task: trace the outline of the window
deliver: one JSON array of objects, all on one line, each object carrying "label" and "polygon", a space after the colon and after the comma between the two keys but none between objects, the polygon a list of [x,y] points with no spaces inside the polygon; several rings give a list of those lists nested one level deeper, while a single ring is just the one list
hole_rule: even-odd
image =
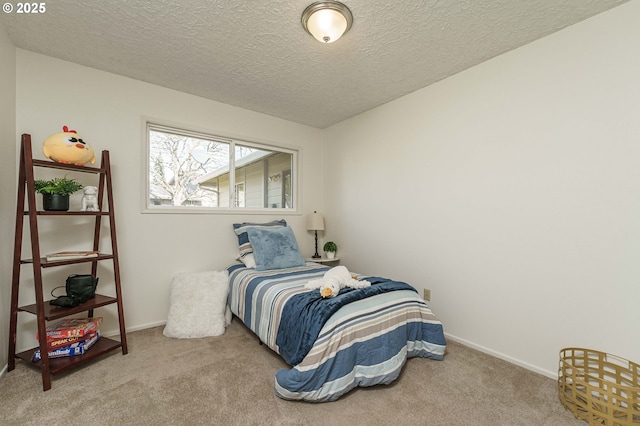
[{"label": "window", "polygon": [[236,183],[235,188],[235,207],[245,207],[245,200],[244,183]]},{"label": "window", "polygon": [[297,158],[297,151],[247,141],[243,141],[147,123],[147,145],[148,151],[147,172],[148,178],[146,198],[147,210],[223,210],[246,209],[256,210],[271,209],[295,209],[295,169]]}]

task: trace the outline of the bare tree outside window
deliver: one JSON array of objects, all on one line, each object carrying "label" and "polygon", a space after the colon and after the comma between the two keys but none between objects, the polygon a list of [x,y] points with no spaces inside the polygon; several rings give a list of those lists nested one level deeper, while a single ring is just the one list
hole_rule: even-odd
[{"label": "bare tree outside window", "polygon": [[201,206],[216,207],[218,203],[218,196],[217,192],[202,188],[195,181],[204,175],[228,164],[229,158],[229,144],[151,130],[149,134],[150,144],[150,198],[154,204],[161,205],[186,206]]}]

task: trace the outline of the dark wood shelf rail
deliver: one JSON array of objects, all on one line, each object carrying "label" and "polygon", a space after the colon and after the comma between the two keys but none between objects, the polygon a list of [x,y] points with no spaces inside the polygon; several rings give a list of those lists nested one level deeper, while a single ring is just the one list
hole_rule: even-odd
[{"label": "dark wood shelf rail", "polygon": [[[127,348],[116,233],[111,173],[109,151],[102,151],[100,167],[87,167],[33,159],[30,134],[23,134],[21,144],[16,213],[15,237],[10,318],[10,335],[8,361],[8,371],[13,371],[17,358],[41,370],[44,391],[51,389],[51,375],[63,372],[82,365],[120,347],[123,355],[128,353]],[[95,218],[93,241],[93,250],[99,251],[101,224],[103,216],[109,219],[111,254],[103,253],[96,257],[52,262],[41,256],[38,229],[38,218],[48,216],[86,216]],[[83,355],[49,359],[46,343],[46,322],[86,311],[88,317],[93,316],[94,309],[116,303],[119,325],[119,341],[102,337]],[[115,288],[115,298],[98,294],[92,299],[76,307],[64,308],[50,305],[43,295],[42,268],[45,268],[91,262],[91,273],[96,276],[99,261],[113,261]],[[39,167],[98,174],[98,212],[78,211],[61,212],[57,211],[38,211],[36,207],[34,168]],[[16,354],[17,319],[19,311],[36,315],[39,340],[39,346]],[[32,264],[35,297],[36,303],[18,307],[21,269],[21,265]],[[32,258],[22,260],[24,217],[28,217]],[[41,347],[41,360],[36,362],[32,361],[34,352]],[[106,195],[107,206],[102,206]]]}]

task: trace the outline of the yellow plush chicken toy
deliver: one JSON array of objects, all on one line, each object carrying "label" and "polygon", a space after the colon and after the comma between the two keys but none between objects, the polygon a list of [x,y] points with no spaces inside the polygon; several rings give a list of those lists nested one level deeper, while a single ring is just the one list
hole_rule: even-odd
[{"label": "yellow plush chicken toy", "polygon": [[88,162],[92,164],[96,161],[93,148],[79,136],[75,130],[70,130],[67,126],[63,126],[63,132],[54,134],[47,137],[43,144],[43,154],[55,162],[78,165],[82,166]]}]

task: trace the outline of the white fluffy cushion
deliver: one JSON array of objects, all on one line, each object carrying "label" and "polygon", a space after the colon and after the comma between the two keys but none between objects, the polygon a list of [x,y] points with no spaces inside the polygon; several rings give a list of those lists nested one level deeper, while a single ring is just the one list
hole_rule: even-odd
[{"label": "white fluffy cushion", "polygon": [[177,273],[173,278],[170,291],[170,305],[168,317],[163,333],[166,337],[181,338],[198,338],[210,336],[218,336],[224,334],[229,317],[225,318],[228,290],[228,271],[219,271],[187,272]]}]

